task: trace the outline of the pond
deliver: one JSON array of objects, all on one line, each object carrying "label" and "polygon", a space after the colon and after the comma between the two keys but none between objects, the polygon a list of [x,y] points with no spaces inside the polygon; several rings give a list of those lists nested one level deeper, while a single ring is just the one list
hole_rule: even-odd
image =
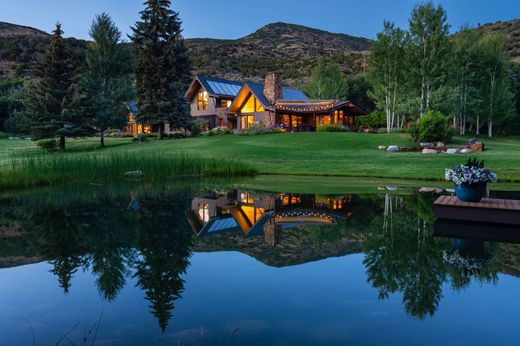
[{"label": "pond", "polygon": [[128,182],[109,186],[86,185],[0,194],[0,345],[61,345],[307,345],[386,344],[463,345],[516,344],[520,338],[520,247],[513,231],[510,238],[503,231],[498,243],[492,231],[472,238],[460,238],[457,225],[437,224],[431,206],[440,191],[389,186],[374,187],[356,193],[326,194],[265,192],[228,183],[169,184]]}]

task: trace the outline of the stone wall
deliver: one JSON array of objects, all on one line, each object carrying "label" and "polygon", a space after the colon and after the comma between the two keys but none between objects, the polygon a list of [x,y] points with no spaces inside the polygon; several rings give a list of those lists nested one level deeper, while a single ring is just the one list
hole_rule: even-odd
[{"label": "stone wall", "polygon": [[264,94],[271,104],[274,104],[276,100],[283,99],[283,92],[282,85],[280,77],[277,73],[270,73],[265,77],[264,88]]}]

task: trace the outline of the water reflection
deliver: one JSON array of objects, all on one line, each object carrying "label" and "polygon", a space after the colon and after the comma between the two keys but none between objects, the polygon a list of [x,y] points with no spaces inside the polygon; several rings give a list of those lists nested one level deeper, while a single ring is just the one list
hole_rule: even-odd
[{"label": "water reflection", "polygon": [[66,198],[6,197],[1,200],[0,225],[4,238],[0,244],[0,258],[18,258],[17,262],[3,265],[10,266],[37,261],[48,261],[65,295],[73,290],[72,279],[79,270],[89,271],[94,275],[99,293],[107,302],[114,301],[130,279],[134,279],[148,301],[150,312],[157,320],[161,331],[166,330],[174,312],[175,302],[182,298],[191,254],[197,252],[240,251],[271,267],[283,267],[356,253],[363,253],[367,279],[383,301],[395,293],[401,294],[403,307],[409,315],[421,319],[434,315],[446,289],[461,291],[473,281],[497,284],[500,271],[520,275],[520,252],[517,245],[492,243],[485,240],[468,240],[435,236],[433,229],[435,220],[431,206],[436,193],[378,193],[362,195],[313,195],[234,190],[222,192],[200,192],[160,189],[132,189],[119,192],[75,195]]}]

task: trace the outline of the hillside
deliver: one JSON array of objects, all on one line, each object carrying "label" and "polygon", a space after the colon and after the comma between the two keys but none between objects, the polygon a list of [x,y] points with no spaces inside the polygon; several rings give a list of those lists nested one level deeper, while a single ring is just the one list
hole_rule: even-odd
[{"label": "hillside", "polygon": [[478,27],[476,30],[479,34],[483,34],[489,32],[497,33],[504,36],[506,39],[506,47],[509,55],[512,60],[516,62],[520,63],[520,18],[515,20],[507,21],[504,22],[500,21],[499,22],[486,24]]},{"label": "hillside", "polygon": [[[44,52],[50,39],[49,34],[34,28],[7,23],[0,22],[0,75],[9,78],[14,76],[21,77],[27,76],[30,72],[31,65],[35,63]],[[81,56],[86,48],[86,41],[73,38],[66,38],[77,57]]]},{"label": "hillside", "polygon": [[[367,66],[367,59],[372,41],[368,39],[324,31],[299,25],[278,22],[264,26],[250,35],[234,40],[222,40],[206,38],[196,39],[187,39],[186,43],[191,53],[194,66],[193,74],[202,74],[213,75],[231,79],[261,81],[267,72],[275,70],[279,71],[286,84],[297,86],[304,84],[310,75],[310,71],[315,61],[321,56],[338,63],[346,74],[362,74]],[[0,76],[28,76],[29,68],[43,52],[50,36],[46,33],[33,28],[0,22]],[[489,31],[501,33],[507,40],[508,53],[513,60],[520,62],[520,19],[483,25],[475,29],[482,34]],[[69,38],[71,44],[79,55],[86,48],[86,41]]]},{"label": "hillside", "polygon": [[235,40],[191,39],[187,40],[187,44],[192,54],[195,67],[194,73],[214,75],[232,79],[239,79],[243,78],[260,81],[268,71],[279,70],[287,84],[301,84],[310,74],[313,63],[321,56],[338,62],[345,73],[352,74],[358,74],[362,72],[371,43],[368,39],[333,33],[298,25],[283,23],[272,23],[245,37]]}]

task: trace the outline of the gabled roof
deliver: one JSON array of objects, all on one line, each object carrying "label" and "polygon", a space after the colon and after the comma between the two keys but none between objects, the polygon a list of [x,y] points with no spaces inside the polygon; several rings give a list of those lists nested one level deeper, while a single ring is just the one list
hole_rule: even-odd
[{"label": "gabled roof", "polygon": [[[254,95],[257,100],[261,103],[264,108],[273,110],[273,108],[269,101],[264,94],[264,84],[248,82],[243,85],[237,96],[230,107],[231,112],[235,108],[243,104],[250,91]],[[282,89],[282,101],[286,100],[295,101],[300,101],[300,102],[308,100],[307,96],[301,91],[296,89],[284,87]]]},{"label": "gabled roof", "polygon": [[199,89],[201,87],[212,96],[228,98],[235,98],[241,89],[244,83],[217,78],[205,76],[196,76],[185,95],[188,100],[192,100],[195,95]]}]

